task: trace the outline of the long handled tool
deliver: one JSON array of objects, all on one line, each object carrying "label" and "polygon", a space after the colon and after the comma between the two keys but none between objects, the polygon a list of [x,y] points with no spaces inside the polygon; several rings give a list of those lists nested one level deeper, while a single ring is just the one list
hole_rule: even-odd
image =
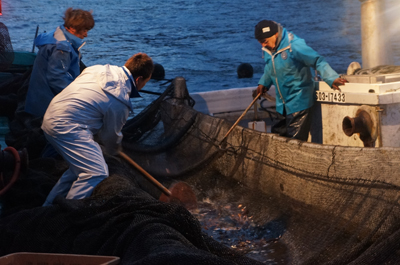
[{"label": "long handled tool", "polygon": [[36,31],[33,43],[32,52],[33,53],[35,49],[35,41],[37,37],[39,29],[39,25],[37,25]]},{"label": "long handled tool", "polygon": [[256,101],[261,95],[262,93],[260,92],[253,100],[250,104],[241,115],[228,131],[220,142],[220,149],[223,143],[226,139],[228,136],[232,131],[245,115],[248,111],[253,105]]},{"label": "long handled tool", "polygon": [[160,190],[166,195],[169,197],[172,195],[170,191],[153,177],[146,171],[134,161],[127,155],[123,152],[120,152],[119,155],[128,162],[141,172],[145,177],[149,180]]},{"label": "long handled tool", "polygon": [[127,155],[120,150],[119,155],[121,157],[138,170],[152,183],[159,189],[162,193],[159,199],[160,201],[178,203],[182,205],[187,209],[193,209],[197,208],[197,199],[193,190],[187,183],[181,182],[174,183],[171,187],[170,190],[165,187]]}]

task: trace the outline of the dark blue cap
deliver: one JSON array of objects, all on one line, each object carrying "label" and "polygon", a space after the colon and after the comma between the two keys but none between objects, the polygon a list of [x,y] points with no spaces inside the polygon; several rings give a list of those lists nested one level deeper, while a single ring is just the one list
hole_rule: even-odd
[{"label": "dark blue cap", "polygon": [[255,27],[255,38],[258,40],[263,40],[267,38],[269,38],[276,34],[278,31],[278,26],[276,22],[269,20],[261,20]]}]

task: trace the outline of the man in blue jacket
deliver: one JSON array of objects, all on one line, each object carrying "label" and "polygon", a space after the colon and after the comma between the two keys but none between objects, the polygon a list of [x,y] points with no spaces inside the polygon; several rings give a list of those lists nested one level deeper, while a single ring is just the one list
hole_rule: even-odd
[{"label": "man in blue jacket", "polygon": [[64,24],[50,32],[41,34],[35,39],[35,44],[39,49],[34,64],[25,103],[25,111],[36,117],[43,117],[48,106],[53,97],[63,90],[67,86],[80,74],[81,55],[80,50],[85,43],[83,40],[87,35],[88,31],[92,29],[95,23],[91,12],[78,9],[68,8],[65,13],[64,20]]},{"label": "man in blue jacket", "polygon": [[263,55],[266,63],[263,76],[260,79],[257,89],[257,93],[265,93],[273,84],[276,89],[276,111],[282,116],[277,124],[273,125],[271,131],[280,135],[305,141],[307,140],[311,125],[311,117],[310,110],[314,103],[314,85],[310,67],[316,69],[327,84],[334,89],[339,89],[338,85],[342,85],[347,81],[339,76],[329,65],[322,56],[306,44],[304,40],[291,33],[274,21],[266,20],[261,20],[255,27],[255,38],[262,44]]}]

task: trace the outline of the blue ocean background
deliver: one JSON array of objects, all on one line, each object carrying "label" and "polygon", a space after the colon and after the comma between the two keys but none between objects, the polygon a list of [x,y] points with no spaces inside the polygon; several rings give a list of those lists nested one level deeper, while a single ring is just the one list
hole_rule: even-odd
[{"label": "blue ocean background", "polygon": [[[164,67],[166,80],[182,75],[187,81],[189,92],[196,92],[241,87],[256,86],[264,65],[259,44],[254,38],[254,26],[261,20],[266,19],[275,20],[297,35],[305,39],[308,44],[326,58],[333,68],[339,73],[345,73],[348,65],[353,61],[361,62],[361,36],[360,13],[361,2],[357,0],[311,0],[307,1],[293,0],[216,0],[212,1],[196,0],[172,0],[166,1],[156,0],[148,1],[125,0],[2,0],[2,15],[0,19],[8,28],[14,50],[31,51],[37,25],[40,32],[52,30],[63,22],[62,17],[68,7],[92,10],[96,23],[86,39],[87,43],[82,49],[84,63],[88,66],[96,64],[108,64],[123,65],[126,59],[138,52],[144,52],[150,55],[154,61]],[[238,79],[236,69],[242,63],[250,63],[254,69],[254,78]],[[400,63],[400,44],[398,36],[394,36],[393,47],[396,65]],[[386,0],[388,4],[388,16],[396,17],[399,10],[390,10],[390,6],[400,0]],[[152,81],[145,89],[156,91],[161,88],[161,82]]]}]

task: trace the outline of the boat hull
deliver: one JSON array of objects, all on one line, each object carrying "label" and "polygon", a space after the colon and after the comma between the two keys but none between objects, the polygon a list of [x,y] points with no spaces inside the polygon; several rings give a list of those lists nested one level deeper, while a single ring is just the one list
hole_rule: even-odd
[{"label": "boat hull", "polygon": [[[153,175],[184,179],[194,185],[205,182],[213,175],[228,179],[245,187],[252,193],[265,197],[272,197],[278,200],[290,200],[292,205],[302,205],[316,211],[347,222],[349,227],[361,226],[367,231],[376,230],[376,221],[389,211],[391,216],[387,221],[399,220],[398,198],[400,166],[400,149],[387,147],[377,148],[350,147],[318,144],[289,139],[275,134],[259,132],[239,126],[235,127],[224,144],[220,142],[233,124],[229,121],[200,113],[187,106],[165,103],[160,107],[164,110],[163,121],[165,130],[172,134],[177,132],[189,120],[195,117],[195,121],[182,139],[165,153],[148,155],[141,153],[130,153]],[[254,203],[259,211],[270,206],[261,203]],[[169,160],[172,156],[174,161]]]}]

